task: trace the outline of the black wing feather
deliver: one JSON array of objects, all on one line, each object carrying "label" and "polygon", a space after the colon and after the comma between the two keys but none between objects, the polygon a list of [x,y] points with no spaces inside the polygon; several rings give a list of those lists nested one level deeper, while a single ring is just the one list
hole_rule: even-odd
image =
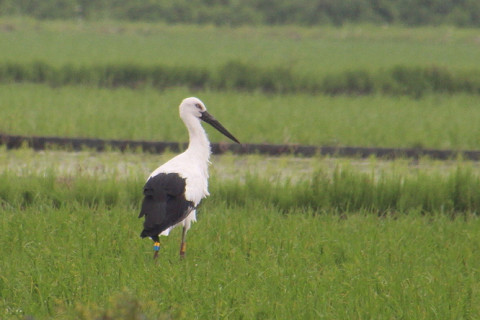
[{"label": "black wing feather", "polygon": [[186,180],[175,173],[160,173],[147,181],[144,187],[144,197],[140,213],[139,218],[145,216],[144,227],[140,237],[150,237],[155,240],[158,240],[158,235],[168,228],[182,221],[194,208],[193,202],[186,200],[185,195]]}]

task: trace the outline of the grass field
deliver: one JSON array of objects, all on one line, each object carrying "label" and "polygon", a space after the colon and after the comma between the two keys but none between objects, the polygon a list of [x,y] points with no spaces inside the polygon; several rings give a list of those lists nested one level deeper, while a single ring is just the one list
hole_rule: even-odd
[{"label": "grass field", "polygon": [[[81,86],[54,88],[42,85],[25,85],[0,85],[0,131],[13,134],[170,141],[186,142],[187,132],[178,117],[178,105],[183,98],[194,94],[203,99],[210,111],[232,132],[244,143],[295,143],[317,145],[350,146],[449,148],[454,149],[480,149],[480,127],[476,124],[480,122],[479,95],[429,95],[420,99],[387,96],[337,97],[302,95],[283,95],[279,96],[256,93],[216,92],[206,91],[196,92],[183,88],[174,89],[162,92],[151,89],[136,90],[126,89],[109,90]],[[221,141],[225,139],[214,130],[207,129],[213,141]]]},{"label": "grass field", "polygon": [[[363,186],[397,180],[411,187],[411,196],[421,190],[427,201],[448,201],[447,195],[435,193],[464,163],[447,163],[425,160],[415,164],[404,161],[337,162],[332,159],[310,159],[215,156],[211,194],[201,207],[199,217],[188,236],[187,259],[178,259],[179,229],[162,241],[161,258],[157,265],[153,263],[151,242],[137,237],[142,225],[137,216],[144,176],[163,156],[148,155],[140,162],[141,154],[44,152],[38,153],[28,150],[2,151],[1,165],[6,171],[1,175],[0,242],[10,244],[1,248],[0,307],[3,318],[12,319],[34,314],[35,319],[60,318],[65,319],[111,317],[115,319],[222,318],[322,318],[326,319],[403,318],[427,319],[444,318],[474,318],[479,311],[478,238],[480,223],[474,211],[465,211],[456,219],[440,210],[420,212],[414,205],[380,218],[369,209],[352,211],[337,205],[337,209],[319,210],[297,201],[291,195],[301,193],[311,175],[306,171],[301,181],[292,180],[298,171],[321,170],[330,177],[338,170],[349,173],[335,178],[344,186],[327,196],[348,201],[354,193],[348,192]],[[283,198],[277,203],[249,196],[249,176],[258,171],[256,183],[261,187],[261,179],[270,179],[270,193]],[[479,167],[470,163],[469,176],[477,178],[463,180],[465,186],[479,177]],[[285,190],[280,187],[285,180],[292,181]],[[364,177],[373,175],[377,178],[368,183]],[[243,187],[235,182],[247,178]],[[383,189],[393,188],[391,184],[383,184]]]},{"label": "grass field", "polygon": [[[210,193],[199,209],[199,220],[188,235],[187,258],[181,261],[178,256],[180,231],[175,229],[169,238],[163,238],[159,262],[152,262],[152,241],[139,239],[142,221],[137,218],[145,177],[173,154],[143,154],[140,150],[99,152],[10,150],[1,147],[0,160],[0,319],[302,319],[475,319],[480,313],[480,237],[480,164],[466,161],[405,160],[270,157],[226,155],[212,158]],[[428,94],[415,98],[403,95],[336,96],[202,90],[181,87],[160,91],[151,87],[106,89],[92,86],[50,86],[43,84],[1,83],[0,88],[0,133],[12,134],[148,140],[187,141],[187,135],[178,115],[178,105],[185,96],[198,95],[212,112],[243,143],[295,143],[318,145],[480,149],[480,128],[479,94]],[[23,63],[42,61],[50,65],[100,65],[120,63],[147,65],[188,65],[214,69],[232,60],[264,67],[286,66],[298,75],[325,74],[355,70],[380,70],[397,66],[439,66],[462,71],[477,70],[480,50],[477,30],[446,28],[401,28],[361,26],[347,26],[340,28],[225,28],[118,23],[42,22],[23,19],[0,19],[0,61]],[[224,141],[223,137],[207,128],[211,141]]]},{"label": "grass field", "polygon": [[58,65],[69,63],[84,65],[112,63],[136,63],[146,65],[158,64],[215,67],[234,60],[265,66],[288,66],[300,74],[321,74],[354,69],[368,70],[385,68],[397,65],[417,66],[422,65],[435,65],[465,70],[477,69],[480,50],[477,31],[473,29],[441,28],[413,28],[358,26],[308,28],[291,27],[233,28],[217,28],[205,26],[173,26],[108,22],[91,23],[73,22],[42,22],[26,20],[2,19],[0,23],[0,60],[26,62],[39,60]]},{"label": "grass field", "polygon": [[137,319],[144,313],[149,319],[176,318],[318,318],[328,319],[403,318],[428,319],[442,318],[455,319],[459,318],[472,319],[480,312],[478,263],[478,234],[480,226],[478,219],[450,221],[444,216],[403,215],[395,219],[381,219],[356,212],[343,221],[336,215],[313,215],[303,212],[281,215],[275,209],[255,201],[246,207],[230,207],[219,201],[202,207],[201,219],[189,233],[187,258],[183,261],[178,259],[179,232],[175,232],[163,242],[159,264],[153,264],[151,242],[138,239],[139,224],[135,210],[102,207],[92,208],[67,205],[61,209],[42,207],[23,210],[2,210],[2,242],[12,244],[2,248],[1,306],[4,319],[35,315],[36,320],[57,317],[64,319],[97,318],[103,314],[116,315],[115,319]]},{"label": "grass field", "polygon": [[[137,90],[119,89],[112,90],[80,86],[51,87],[42,85],[0,84],[0,132],[13,134],[130,139],[186,141],[186,134],[177,116],[176,108],[184,97],[196,95],[203,99],[212,112],[243,142],[258,143],[292,143],[341,146],[408,147],[467,149],[479,149],[479,96],[475,94],[429,94],[417,99],[407,96],[372,95],[368,96],[336,96],[300,94],[277,95],[228,91],[224,92],[173,88],[161,92],[147,86]],[[377,70],[398,66],[439,66],[454,70],[476,70],[479,50],[477,30],[446,28],[383,28],[368,26],[347,26],[340,28],[299,28],[295,27],[261,28],[224,28],[105,22],[92,23],[74,22],[41,22],[23,19],[4,19],[0,20],[0,60],[20,63],[38,61],[54,65],[99,65],[121,63],[145,65],[189,65],[197,67],[215,68],[233,60],[264,67],[279,66],[291,68],[294,73],[321,75],[352,70]],[[212,132],[212,140],[224,139]]]},{"label": "grass field", "polygon": [[[212,171],[212,184],[210,191],[231,205],[246,206],[251,200],[271,205],[281,212],[289,212],[299,210],[310,210],[321,213],[332,212],[340,213],[361,211],[379,215],[406,213],[410,211],[428,213],[439,212],[453,217],[470,213],[477,213],[480,209],[480,169],[476,163],[456,161],[447,164],[437,161],[424,160],[420,162],[368,160],[341,161],[333,159],[314,158],[310,159],[278,158],[222,156],[215,158],[215,166]],[[7,154],[1,161],[5,171],[2,178],[5,182],[0,186],[0,197],[7,205],[28,206],[37,200],[43,200],[43,205],[57,207],[64,202],[78,202],[82,205],[137,206],[140,201],[142,187],[145,177],[162,162],[152,155],[140,161],[141,154],[126,156],[114,153],[99,156],[85,152],[71,156],[62,152],[33,153],[21,151]],[[129,183],[117,185],[122,179]]]}]

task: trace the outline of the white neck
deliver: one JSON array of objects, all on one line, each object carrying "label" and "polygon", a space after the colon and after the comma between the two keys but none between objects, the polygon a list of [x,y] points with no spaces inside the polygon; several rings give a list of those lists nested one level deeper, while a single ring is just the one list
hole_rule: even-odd
[{"label": "white neck", "polygon": [[209,159],[211,151],[210,146],[209,140],[205,131],[201,125],[199,119],[190,115],[183,120],[188,130],[189,134],[189,144],[186,152],[193,153],[195,157],[203,163],[208,164]]}]

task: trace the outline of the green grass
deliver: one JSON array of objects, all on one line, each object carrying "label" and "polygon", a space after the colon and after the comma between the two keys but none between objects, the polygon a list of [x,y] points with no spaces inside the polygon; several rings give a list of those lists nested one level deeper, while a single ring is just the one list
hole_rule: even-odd
[{"label": "green grass", "polygon": [[[159,92],[147,86],[134,90],[122,88],[111,90],[79,86],[53,88],[42,85],[24,85],[2,84],[0,88],[0,132],[11,134],[126,139],[186,141],[187,135],[177,116],[177,106],[184,97],[198,95],[210,109],[243,143],[291,143],[338,146],[415,147],[449,149],[480,149],[478,124],[480,115],[476,107],[479,102],[478,95],[460,94],[428,94],[416,99],[410,97],[373,95],[365,97],[336,97],[302,94],[270,95],[257,92],[222,92],[177,88]],[[169,26],[158,24],[103,22],[94,23],[72,22],[44,22],[22,19],[0,19],[0,60],[19,64],[41,61],[53,66],[101,66],[118,64],[148,66],[156,65],[175,66],[183,65],[216,70],[232,60],[266,70],[271,67],[283,67],[299,76],[313,76],[320,79],[333,75],[333,84],[338,75],[364,70],[381,73],[394,67],[419,68],[437,66],[454,72],[476,70],[479,47],[476,30],[449,28],[384,28],[369,26],[347,26],[340,28],[261,27],[221,28],[205,26]],[[212,141],[223,141],[223,137],[209,129]]]},{"label": "green grass", "polygon": [[196,66],[168,66],[162,65],[142,66],[134,63],[124,64],[110,64],[90,66],[75,66],[71,64],[55,67],[42,61],[26,64],[15,62],[7,62],[0,65],[0,83],[43,83],[56,87],[70,85],[84,85],[111,88],[121,87],[140,88],[150,87],[162,90],[169,88],[181,86],[199,90],[204,89],[219,91],[243,91],[252,92],[259,91],[273,94],[302,93],[336,95],[371,95],[375,94],[406,95],[419,98],[428,93],[465,93],[476,94],[480,93],[480,70],[471,70],[464,72],[452,71],[451,69],[434,66],[413,67],[399,66],[375,72],[368,70],[349,70],[336,74],[304,76],[296,75],[290,68],[283,66],[267,67],[235,61],[230,61],[217,69],[209,70]]},{"label": "green grass", "polygon": [[[330,168],[317,164],[318,169],[312,169],[310,174],[305,177],[296,177],[294,169],[287,177],[279,175],[281,167],[256,169],[264,174],[257,174],[253,171],[238,173],[236,177],[219,174],[212,177],[210,191],[220,199],[232,205],[243,207],[252,201],[267,203],[281,212],[287,213],[299,210],[312,210],[316,212],[336,212],[340,213],[362,211],[380,215],[395,215],[410,211],[426,213],[439,212],[452,216],[480,212],[480,178],[477,169],[463,163],[444,171],[438,169],[427,171],[406,167],[383,169],[372,167],[369,172],[361,171],[347,163]],[[122,206],[136,207],[141,200],[141,192],[146,174],[119,173],[115,171],[98,176],[81,168],[69,174],[56,174],[54,169],[36,173],[17,173],[13,170],[5,171],[0,177],[3,182],[0,187],[0,199],[5,207],[28,207],[34,205],[43,205],[61,209],[63,203],[73,203],[94,208],[100,205],[109,207]]]},{"label": "green grass", "polygon": [[[32,316],[36,319],[112,319],[270,318],[364,319],[369,318],[447,319],[474,318],[480,311],[478,257],[480,222],[477,215],[480,205],[479,168],[476,163],[421,160],[415,164],[407,161],[309,159],[224,156],[214,157],[210,187],[212,195],[201,204],[197,222],[189,233],[187,256],[183,261],[178,258],[180,230],[174,230],[170,237],[162,239],[161,257],[157,265],[152,260],[152,242],[138,238],[142,221],[137,219],[143,182],[148,172],[171,155],[149,155],[112,152],[100,154],[88,151],[69,153],[62,151],[38,152],[23,149],[0,152],[0,232],[0,271],[0,307],[2,319],[15,319]],[[474,206],[451,207],[454,198],[475,200]],[[330,200],[329,205],[318,208],[312,200]],[[378,205],[391,204],[386,212],[378,212]],[[372,205],[363,205],[359,200],[373,200]],[[373,192],[382,196],[372,199],[367,195]],[[394,202],[399,194],[405,200]]]},{"label": "green grass", "polygon": [[[407,147],[467,149],[480,149],[479,130],[480,112],[477,106],[480,101],[478,95],[428,95],[419,99],[387,96],[337,97],[302,95],[267,95],[259,93],[248,93],[195,91],[179,88],[161,92],[147,88],[141,90],[121,89],[112,90],[78,86],[57,88],[41,85],[0,85],[0,127],[2,132],[12,134],[169,141],[185,142],[188,138],[186,131],[178,115],[178,106],[181,100],[187,96],[196,95],[204,101],[211,112],[241,141],[247,143],[295,143],[317,145],[348,146]],[[212,141],[227,141],[224,137],[206,126]]]},{"label": "green grass", "polygon": [[299,318],[347,319],[358,318],[401,318],[434,319],[439,317],[453,319],[474,317],[479,311],[479,276],[477,267],[480,262],[477,254],[480,244],[477,236],[480,226],[478,218],[451,220],[442,215],[433,216],[403,215],[394,219],[382,219],[356,212],[343,219],[331,214],[315,215],[311,212],[296,211],[284,216],[270,205],[255,201],[244,207],[227,205],[221,201],[211,201],[202,208],[199,221],[189,233],[187,258],[181,262],[178,257],[179,233],[177,229],[168,239],[163,239],[159,264],[153,264],[151,241],[138,239],[138,232],[141,227],[134,208],[100,206],[96,208],[67,204],[61,209],[40,206],[24,209],[2,209],[0,233],[1,242],[11,244],[1,250],[0,305],[5,319],[33,314],[36,320],[57,317],[64,319],[93,319],[103,315],[118,316],[114,319],[138,319],[130,315],[146,315],[148,319],[169,318]]},{"label": "green grass", "polygon": [[[222,156],[213,158],[211,195],[199,209],[199,220],[188,234],[187,259],[178,259],[180,231],[175,229],[169,238],[163,238],[159,264],[152,262],[152,242],[138,238],[142,222],[137,217],[145,176],[172,155],[87,151],[69,153],[62,151],[35,152],[27,149],[8,151],[2,148],[0,154],[0,312],[1,319],[100,319],[239,318],[250,319],[474,319],[480,312],[479,240],[480,178],[479,164],[460,161],[441,162],[428,160],[387,162],[377,159],[347,161],[327,158],[308,159]],[[45,85],[0,85],[0,131],[10,134],[185,141],[188,137],[178,117],[178,103],[186,96],[197,95],[205,101],[210,111],[243,142],[479,149],[479,128],[478,95],[426,95],[420,98],[376,96],[342,97],[199,91],[177,88],[163,92],[149,88],[108,90],[82,86],[53,88]],[[69,63],[81,65],[125,63],[178,65],[184,63],[211,69],[231,60],[268,66],[286,65],[301,75],[387,68],[394,65],[417,66],[433,64],[460,71],[478,67],[476,31],[441,28],[416,29],[356,27],[310,29],[300,28],[223,28],[106,23],[94,24],[1,20],[0,60],[27,63],[38,59],[57,66]],[[213,142],[226,140],[207,128]]]},{"label": "green grass", "polygon": [[255,28],[245,27],[236,28],[203,26],[168,26],[160,24],[106,22],[91,23],[75,22],[44,22],[22,19],[1,19],[0,24],[0,60],[22,62],[42,61],[59,66],[66,64],[87,65],[118,63],[134,63],[142,65],[182,65],[215,68],[233,60],[261,66],[287,66],[297,74],[315,75],[341,72],[347,70],[376,70],[397,65],[413,66],[434,65],[453,69],[469,70],[478,68],[477,58],[480,51],[476,30],[444,27],[409,28],[362,26],[346,26],[341,28],[259,27]]},{"label": "green grass", "polygon": [[13,82],[42,82],[57,86],[71,84],[142,87],[149,85],[163,89],[175,86],[221,90],[260,90],[272,93],[298,92],[335,95],[342,94],[360,95],[381,93],[386,94],[421,96],[429,92],[455,93],[459,92],[478,93],[480,89],[480,78],[476,58],[480,51],[475,30],[448,28],[384,28],[369,26],[350,26],[339,28],[302,28],[294,27],[220,28],[201,26],[168,26],[157,24],[58,22],[42,22],[27,20],[1,19],[0,27],[0,81],[4,83]]}]

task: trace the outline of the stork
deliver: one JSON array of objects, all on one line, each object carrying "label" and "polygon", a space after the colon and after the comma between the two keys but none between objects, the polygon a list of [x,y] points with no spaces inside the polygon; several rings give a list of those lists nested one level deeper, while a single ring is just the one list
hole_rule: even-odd
[{"label": "stork", "polygon": [[160,245],[159,236],[163,235],[167,236],[174,226],[183,225],[180,251],[180,256],[184,257],[186,249],[186,234],[190,227],[192,222],[196,221],[196,209],[202,199],[209,195],[208,188],[208,168],[211,151],[207,135],[201,124],[201,120],[210,124],[224,135],[237,143],[241,143],[211,115],[207,111],[203,102],[197,98],[191,97],[183,100],[179,107],[179,114],[188,130],[189,136],[189,144],[186,150],[159,167],[150,174],[144,187],[144,197],[139,217],[145,217],[141,238],[150,237],[154,242],[154,259],[157,258]]}]

